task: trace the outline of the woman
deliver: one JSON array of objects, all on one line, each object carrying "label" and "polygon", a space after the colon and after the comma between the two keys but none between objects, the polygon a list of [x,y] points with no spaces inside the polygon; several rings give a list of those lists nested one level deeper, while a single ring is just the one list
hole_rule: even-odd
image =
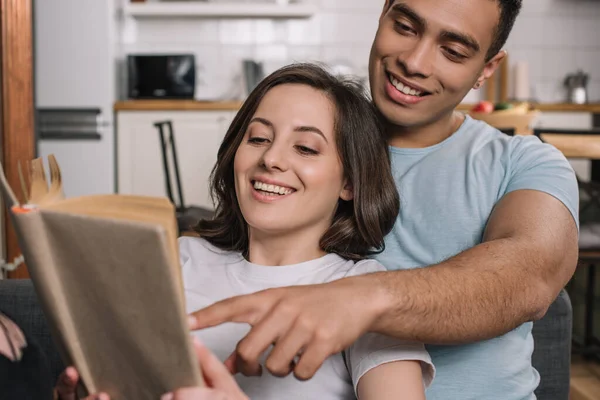
[{"label": "woman", "polygon": [[[284,67],[264,79],[249,96],[233,121],[220,148],[212,177],[212,190],[217,209],[215,219],[200,222],[196,230],[200,237],[183,237],[179,241],[187,308],[191,312],[228,297],[283,286],[324,283],[348,276],[383,271],[384,267],[367,257],[384,246],[384,237],[391,229],[398,214],[399,200],[391,174],[386,144],[376,111],[360,87],[354,83],[341,81],[314,65],[301,64]],[[339,348],[339,354],[328,359],[311,380],[303,382],[291,376],[279,378],[265,372],[259,377],[235,376],[244,393],[253,399],[378,399],[424,399],[424,388],[432,381],[434,370],[423,344],[405,343],[376,334],[366,334],[348,349]],[[248,326],[226,324],[194,333],[219,357],[234,369],[235,359],[231,352],[241,357],[268,352],[270,343],[261,348],[248,348],[238,341],[248,332]],[[309,342],[303,321],[295,321],[293,330],[279,333],[279,341],[295,345]],[[299,366],[314,353],[315,349],[307,347],[297,357]],[[269,370],[286,375],[290,365],[269,365]]]}]

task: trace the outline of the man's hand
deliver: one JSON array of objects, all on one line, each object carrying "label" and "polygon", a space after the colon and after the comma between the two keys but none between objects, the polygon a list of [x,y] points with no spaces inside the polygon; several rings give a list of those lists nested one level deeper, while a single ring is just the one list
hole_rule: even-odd
[{"label": "man's hand", "polygon": [[250,332],[239,342],[235,351],[226,363],[235,372],[239,371],[245,375],[260,375],[261,368],[258,359],[273,343],[274,347],[266,361],[265,366],[275,376],[284,376],[293,371],[296,378],[305,380],[312,377],[326,358],[345,349],[367,331],[378,317],[384,304],[381,293],[368,277],[372,277],[377,274],[370,275],[347,278],[325,284],[289,287],[272,289],[224,300],[190,315],[190,328],[194,330],[218,325],[227,322],[247,323],[253,326]]}]

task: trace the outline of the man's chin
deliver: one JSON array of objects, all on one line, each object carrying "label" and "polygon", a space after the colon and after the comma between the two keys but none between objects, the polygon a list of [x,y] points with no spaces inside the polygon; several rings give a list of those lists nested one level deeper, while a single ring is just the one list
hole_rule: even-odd
[{"label": "man's chin", "polygon": [[387,101],[386,104],[382,104],[379,109],[383,116],[387,125],[392,129],[396,127],[405,129],[416,128],[427,124],[427,121],[432,119],[432,116],[425,114],[422,110],[403,106]]}]

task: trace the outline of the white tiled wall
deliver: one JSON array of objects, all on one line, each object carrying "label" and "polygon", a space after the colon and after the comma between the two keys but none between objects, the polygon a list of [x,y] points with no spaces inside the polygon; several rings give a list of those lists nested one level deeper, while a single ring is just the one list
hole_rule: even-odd
[{"label": "white tiled wall", "polygon": [[[186,18],[178,19],[151,19],[137,21],[132,29],[125,29],[120,48],[121,54],[141,52],[193,52],[197,55],[199,80],[197,94],[201,98],[212,98],[234,95],[238,89],[242,58],[252,58],[264,62],[267,72],[289,62],[307,60],[350,64],[358,75],[366,76],[369,49],[377,26],[377,22],[384,0],[306,0],[317,4],[320,11],[310,19],[302,20],[243,19],[227,20]],[[600,101],[600,0],[524,0],[524,8],[507,46],[511,62],[526,61],[530,64],[531,93],[537,100],[548,102],[565,100],[560,84],[566,74],[580,68],[591,74],[590,99]],[[469,95],[469,100],[475,100],[479,93]]]}]

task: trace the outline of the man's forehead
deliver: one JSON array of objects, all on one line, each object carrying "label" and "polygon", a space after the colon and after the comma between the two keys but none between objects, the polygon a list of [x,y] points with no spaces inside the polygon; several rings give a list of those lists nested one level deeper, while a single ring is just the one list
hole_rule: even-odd
[{"label": "man's forehead", "polygon": [[[396,10],[400,12],[405,11],[410,11],[410,13],[416,15],[427,24],[433,20],[445,30],[468,35],[476,38],[483,48],[490,46],[499,22],[500,14],[499,6],[497,0],[388,0],[389,4],[388,9]],[[472,18],[473,15],[477,15],[477,18]]]}]

